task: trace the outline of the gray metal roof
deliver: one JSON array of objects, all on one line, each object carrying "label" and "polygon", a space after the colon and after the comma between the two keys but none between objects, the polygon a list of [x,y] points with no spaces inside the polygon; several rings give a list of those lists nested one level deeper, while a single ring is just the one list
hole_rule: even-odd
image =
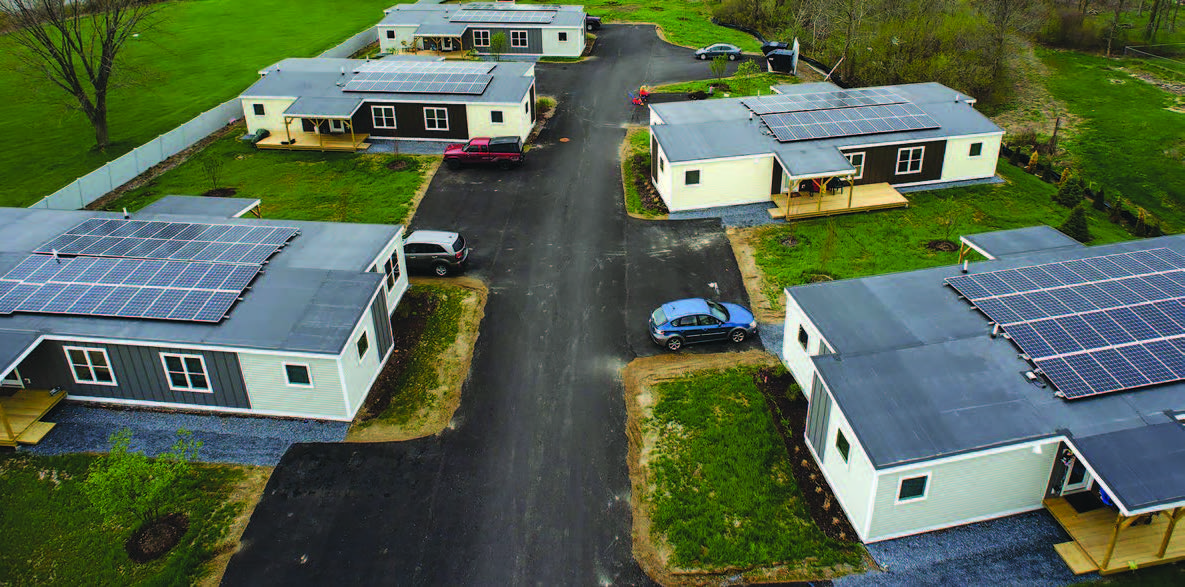
[{"label": "gray metal roof", "polygon": [[0,376],[7,376],[12,370],[18,366],[20,360],[41,335],[40,332],[24,330],[0,329]]},{"label": "gray metal roof", "polygon": [[1168,416],[1161,414],[1146,425],[1093,436],[1071,439],[1080,457],[1087,463],[1100,481],[1111,490],[1111,497],[1126,507],[1129,512],[1160,508],[1185,501],[1185,427]]},{"label": "gray metal roof", "polygon": [[[316,106],[324,106],[325,111],[300,112],[301,114],[327,116],[332,112],[340,114],[346,107],[346,102],[323,101],[319,99],[337,100],[445,103],[520,103],[535,80],[531,63],[498,62],[489,73],[493,78],[481,95],[365,92],[345,92],[343,85],[355,76],[353,72],[364,60],[329,58],[291,58],[282,61],[264,70],[265,74],[241,94],[241,98],[259,98],[280,97],[308,99],[300,109],[309,110]],[[402,56],[391,56],[384,59],[423,61],[425,59],[409,59]]]},{"label": "gray metal roof", "polygon": [[[929,83],[889,86],[929,115],[939,124],[939,128],[781,143],[765,133],[765,127],[756,117],[750,118],[750,110],[741,103],[742,98],[732,98],[652,104],[651,108],[664,123],[650,126],[670,161],[674,163],[769,153],[786,148],[837,149],[893,142],[937,140],[950,137],[1003,132],[1000,128],[974,109],[961,94],[940,84]],[[787,89],[787,93],[804,93],[839,89],[829,83],[776,86]],[[804,173],[812,173],[816,169],[806,162],[800,166]],[[955,102],[956,95],[964,98]]]},{"label": "gray metal roof", "polygon": [[239,217],[260,205],[260,199],[244,198],[225,198],[175,195],[167,195],[148,205],[137,212],[137,216],[148,214],[186,214],[226,218],[232,218]]},{"label": "gray metal roof", "polygon": [[[386,14],[377,26],[437,25],[449,22],[449,18],[457,12],[468,8],[467,4],[417,4],[397,4],[386,10]],[[466,28],[486,29],[491,28],[510,28],[521,29],[545,27],[584,27],[585,9],[580,5],[549,5],[542,6],[549,11],[555,11],[555,16],[551,22],[543,23],[475,22],[461,23],[463,32]],[[422,29],[417,29],[416,35],[425,34]]]},{"label": "gray metal roof", "polygon": [[288,116],[312,117],[319,116],[331,118],[348,118],[355,112],[362,102],[362,97],[351,97],[331,98],[302,96],[290,105],[283,113]]},{"label": "gray metal roof", "polygon": [[[337,354],[345,347],[353,327],[367,309],[384,276],[366,271],[376,256],[403,230],[401,226],[279,220],[184,214],[136,213],[134,220],[285,226],[299,227],[301,233],[273,256],[225,320],[217,324],[192,323],[60,315],[17,313],[0,317],[0,329],[30,331],[48,335],[87,337],[181,345],[200,344],[277,351]],[[0,208],[0,275],[5,274],[38,246],[89,217],[121,218],[123,214],[97,211],[63,211],[39,209]]]},{"label": "gray metal roof", "polygon": [[[1065,431],[1081,438],[1145,425],[1145,419],[1166,412],[1185,413],[1185,383],[1174,383],[1073,401],[1056,398],[1052,388],[1041,388],[1027,382],[1022,374],[1033,367],[1019,357],[1019,349],[1004,337],[991,338],[989,321],[943,283],[945,278],[962,274],[958,265],[795,287],[786,290],[820,331],[837,354],[817,357],[813,361],[875,467],[882,468],[1055,436]],[[1064,247],[969,264],[971,272],[977,273],[1163,246],[1185,254],[1185,236],[1178,235],[1093,247]]]},{"label": "gray metal roof", "polygon": [[418,36],[462,36],[471,25],[468,23],[444,22],[440,23],[426,23],[419,25],[414,34]]},{"label": "gray metal roof", "polygon": [[962,236],[960,240],[990,258],[998,258],[1007,256],[1067,247],[1072,248],[1081,248],[1082,244],[1052,227],[1045,225]]}]

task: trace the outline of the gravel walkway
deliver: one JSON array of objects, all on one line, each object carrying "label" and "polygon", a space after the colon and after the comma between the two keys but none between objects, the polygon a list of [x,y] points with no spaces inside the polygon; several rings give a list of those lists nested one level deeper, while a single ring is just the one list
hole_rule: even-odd
[{"label": "gravel walkway", "polygon": [[846,586],[989,585],[1058,586],[1099,579],[1097,574],[1074,576],[1052,547],[1070,539],[1046,511],[1038,511],[1025,514],[869,545],[868,551],[886,571],[846,577],[836,580],[835,586]]},{"label": "gravel walkway", "polygon": [[780,219],[774,219],[770,217],[767,211],[774,204],[770,202],[760,202],[752,204],[725,206],[688,211],[672,212],[668,215],[670,220],[683,220],[719,218],[725,227],[750,227],[776,223],[785,223]]},{"label": "gravel walkway", "polygon": [[989,184],[1000,184],[1005,182],[999,175],[988,178],[948,182],[907,187],[897,187],[896,189],[900,194],[937,190],[949,188]]},{"label": "gravel walkway", "polygon": [[109,447],[108,436],[125,427],[132,430],[132,449],[154,455],[167,451],[176,440],[176,429],[183,428],[191,431],[203,444],[199,454],[201,461],[274,466],[291,444],[307,442],[342,442],[350,423],[172,413],[100,408],[75,404],[62,404],[48,415],[46,420],[58,424],[40,444],[19,449],[35,454],[48,455],[81,452],[106,452]]},{"label": "gravel walkway", "polygon": [[400,140],[381,139],[372,137],[367,139],[371,145],[364,153],[394,153],[397,142],[399,154],[416,155],[442,155],[447,144],[446,142],[434,141]]},{"label": "gravel walkway", "polygon": [[778,323],[774,324],[758,323],[758,333],[764,348],[768,352],[774,355],[780,359],[781,357],[784,332],[784,323]]}]

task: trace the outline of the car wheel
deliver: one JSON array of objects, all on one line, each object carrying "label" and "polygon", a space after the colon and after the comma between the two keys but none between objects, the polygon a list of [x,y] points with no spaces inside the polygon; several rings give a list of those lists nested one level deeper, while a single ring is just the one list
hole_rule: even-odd
[{"label": "car wheel", "polygon": [[673,336],[666,341],[666,345],[669,350],[673,351],[677,351],[681,349],[683,345],[683,339],[677,336]]},{"label": "car wheel", "polygon": [[592,31],[593,29],[593,25],[589,24],[585,26],[588,31]]},{"label": "car wheel", "polygon": [[731,61],[735,61],[737,59],[737,55],[735,54],[730,54],[729,56],[729,60]]},{"label": "car wheel", "polygon": [[705,55],[707,54],[699,54],[698,56],[697,54],[697,59],[701,60],[705,60],[707,56]]},{"label": "car wheel", "polygon": [[729,335],[729,339],[734,343],[740,343],[744,341],[746,337],[746,332],[742,329],[737,328],[733,330]]},{"label": "car wheel", "polygon": [[455,170],[461,168],[461,162],[456,159],[450,159],[446,161],[449,168]]},{"label": "car wheel", "polygon": [[444,277],[448,275],[449,271],[449,266],[444,263],[438,263],[433,266],[433,271],[436,276],[440,277]]}]

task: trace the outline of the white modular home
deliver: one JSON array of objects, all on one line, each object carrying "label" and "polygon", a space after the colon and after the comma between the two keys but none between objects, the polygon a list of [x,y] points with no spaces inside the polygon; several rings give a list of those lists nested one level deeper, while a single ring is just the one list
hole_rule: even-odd
[{"label": "white modular home", "polygon": [[385,16],[377,26],[380,48],[383,53],[413,53],[424,51],[447,54],[473,51],[479,54],[491,54],[495,48],[492,39],[501,33],[507,41],[502,54],[537,57],[578,57],[583,54],[586,43],[586,15],[583,6],[540,4],[519,5],[502,2],[460,4],[399,4],[385,10]]},{"label": "white modular home", "polygon": [[259,203],[255,200],[168,196],[130,217],[111,212],[0,208],[0,367],[5,387],[66,390],[71,401],[241,414],[352,421],[389,356],[393,343],[391,315],[408,286],[403,257],[401,226],[270,220],[239,216]]}]

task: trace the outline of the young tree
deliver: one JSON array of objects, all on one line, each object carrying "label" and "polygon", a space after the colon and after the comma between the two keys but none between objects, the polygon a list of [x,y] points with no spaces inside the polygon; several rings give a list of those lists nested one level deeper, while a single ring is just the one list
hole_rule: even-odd
[{"label": "young tree", "polygon": [[1089,231],[1087,220],[1084,208],[1080,205],[1073,209],[1065,221],[1059,228],[1061,232],[1071,237],[1080,242],[1084,243],[1089,241],[1093,238]]},{"label": "young tree", "polygon": [[147,29],[161,4],[142,0],[1,0],[0,17],[11,27],[10,38],[23,50],[25,61],[70,96],[68,105],[84,114],[94,129],[97,150],[104,150],[110,143],[108,125],[108,92],[116,76],[121,49],[134,35]]},{"label": "young tree", "polygon": [[727,70],[728,61],[726,57],[721,55],[716,57],[709,63],[709,67],[711,74],[719,80],[723,78]]},{"label": "young tree", "polygon": [[109,520],[146,523],[156,520],[178,507],[184,494],[179,487],[192,476],[191,462],[196,459],[202,443],[192,438],[192,433],[183,429],[178,430],[176,442],[169,451],[151,460],[143,453],[129,451],[132,433],[126,428],[110,435],[111,448],[110,453],[94,462],[83,485],[83,491],[103,516]]},{"label": "young tree", "polygon": [[219,182],[225,162],[223,158],[216,155],[206,155],[200,161],[200,166],[203,172],[209,180],[211,184],[211,190],[216,190],[219,186]]},{"label": "young tree", "polygon": [[494,55],[496,60],[500,60],[502,55],[508,51],[509,47],[508,41],[505,33],[500,32],[491,36],[489,50]]}]

